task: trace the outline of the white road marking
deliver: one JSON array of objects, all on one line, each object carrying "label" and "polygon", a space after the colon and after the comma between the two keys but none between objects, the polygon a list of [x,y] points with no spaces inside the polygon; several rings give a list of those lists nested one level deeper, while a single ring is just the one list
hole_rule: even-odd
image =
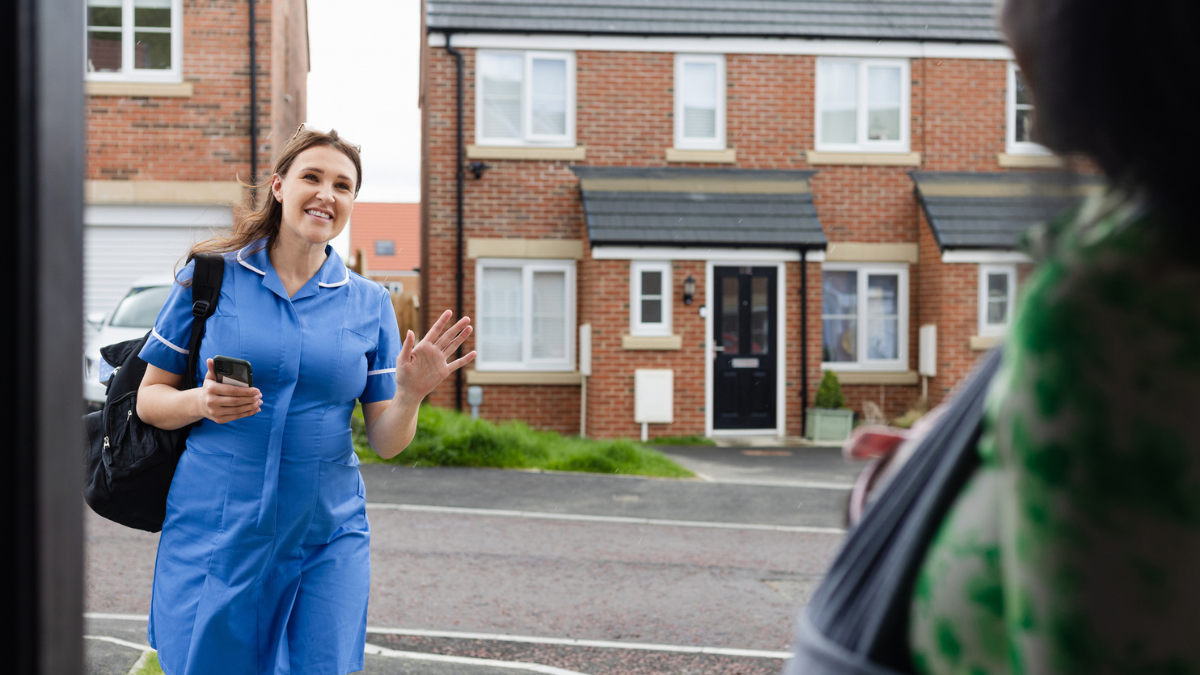
[{"label": "white road marking", "polygon": [[142,614],[114,613],[84,612],[84,619],[108,620],[131,621],[141,621],[148,622],[150,615]]},{"label": "white road marking", "polygon": [[510,635],[502,634],[373,627],[368,625],[367,632],[371,634],[397,635],[418,637],[451,638],[540,644],[671,652],[764,658],[787,659],[792,656],[791,652],[729,648],[597,640]]},{"label": "white road marking", "polygon": [[[779,651],[631,642],[515,635],[475,632],[445,631],[367,626],[367,633],[372,634],[483,640],[571,646],[671,652],[786,659],[792,656],[791,652]],[[84,614],[84,618],[126,621],[146,621],[149,616],[140,614],[108,613],[97,613],[89,612]],[[151,648],[107,637],[94,637],[141,649]],[[461,658],[457,657],[438,657],[443,658]]]},{"label": "white road marking", "polygon": [[365,654],[395,658],[492,667],[497,668],[520,670],[542,673],[546,675],[586,675],[579,672],[538,664],[523,662],[516,662],[479,658],[431,654],[416,652],[392,650],[367,643],[365,647]]},{"label": "white road marking", "polygon": [[154,652],[156,650],[148,645],[140,644],[117,638],[108,636],[88,635],[84,635],[84,639],[90,639],[103,641],[134,649],[145,652]]},{"label": "white road marking", "polygon": [[367,508],[372,509],[468,515],[528,519],[646,525],[701,528],[768,531],[843,535],[847,531],[841,528],[716,522],[710,521],[690,521],[613,516],[603,516],[506,510],[385,503],[368,503]]},{"label": "white road marking", "polygon": [[715,479],[707,478],[712,482],[720,484],[729,484],[755,486],[782,487],[788,487],[812,489],[841,490],[848,491],[853,488],[853,483],[848,483],[809,481],[801,481],[758,479]]}]

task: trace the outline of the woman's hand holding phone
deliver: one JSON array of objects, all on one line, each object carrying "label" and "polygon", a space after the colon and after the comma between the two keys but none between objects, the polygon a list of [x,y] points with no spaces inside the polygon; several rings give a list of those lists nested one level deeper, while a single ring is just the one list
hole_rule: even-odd
[{"label": "woman's hand holding phone", "polygon": [[262,396],[261,391],[254,387],[246,387],[217,382],[215,372],[213,359],[207,359],[207,371],[202,387],[197,388],[199,400],[199,415],[220,424],[257,414],[261,410]]}]

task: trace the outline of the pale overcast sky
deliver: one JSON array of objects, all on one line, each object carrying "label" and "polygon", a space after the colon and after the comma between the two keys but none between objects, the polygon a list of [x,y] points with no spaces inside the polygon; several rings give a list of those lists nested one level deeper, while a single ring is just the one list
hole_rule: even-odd
[{"label": "pale overcast sky", "polygon": [[362,145],[363,181],[359,202],[419,202],[420,192],[420,118],[418,106],[419,76],[420,0],[307,0],[311,63],[308,84],[307,122],[320,129],[336,128],[350,142]]}]

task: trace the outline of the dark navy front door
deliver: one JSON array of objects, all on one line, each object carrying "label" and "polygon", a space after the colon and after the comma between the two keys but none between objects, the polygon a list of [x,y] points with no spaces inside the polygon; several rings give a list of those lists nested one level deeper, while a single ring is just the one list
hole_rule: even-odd
[{"label": "dark navy front door", "polygon": [[774,429],[776,425],[777,345],[777,267],[714,267],[713,339],[715,351],[714,364],[714,405],[713,424],[715,429]]}]

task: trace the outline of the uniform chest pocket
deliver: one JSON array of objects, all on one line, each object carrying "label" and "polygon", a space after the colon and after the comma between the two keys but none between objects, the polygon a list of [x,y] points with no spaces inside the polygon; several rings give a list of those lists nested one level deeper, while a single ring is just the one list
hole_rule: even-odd
[{"label": "uniform chest pocket", "polygon": [[351,400],[361,395],[365,388],[368,369],[368,356],[376,350],[376,342],[351,329],[343,328],[341,332],[338,376],[339,400]]},{"label": "uniform chest pocket", "polygon": [[362,532],[367,530],[365,507],[365,492],[358,467],[324,460],[318,462],[319,467],[318,492],[312,521],[306,537],[306,545],[326,545],[341,533]]}]

